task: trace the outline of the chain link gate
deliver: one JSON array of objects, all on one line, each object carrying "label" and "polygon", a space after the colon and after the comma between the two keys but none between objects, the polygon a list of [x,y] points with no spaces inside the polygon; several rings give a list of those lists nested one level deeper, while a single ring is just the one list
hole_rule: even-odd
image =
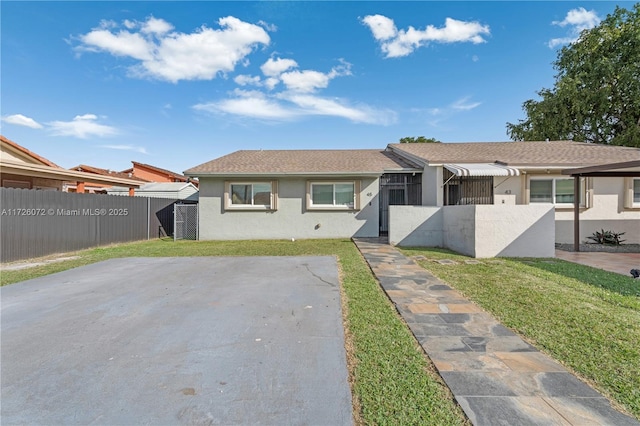
[{"label": "chain link gate", "polygon": [[176,203],[174,206],[174,241],[182,239],[191,240],[198,240],[198,204],[180,204]]}]

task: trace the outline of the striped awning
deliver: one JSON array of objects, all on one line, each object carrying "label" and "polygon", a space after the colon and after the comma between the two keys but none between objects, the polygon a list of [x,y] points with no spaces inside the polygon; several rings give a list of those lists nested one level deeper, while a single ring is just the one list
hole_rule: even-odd
[{"label": "striped awning", "polygon": [[465,164],[444,164],[443,166],[452,173],[457,176],[519,176],[520,172],[518,169],[498,164],[474,163],[469,163]]}]

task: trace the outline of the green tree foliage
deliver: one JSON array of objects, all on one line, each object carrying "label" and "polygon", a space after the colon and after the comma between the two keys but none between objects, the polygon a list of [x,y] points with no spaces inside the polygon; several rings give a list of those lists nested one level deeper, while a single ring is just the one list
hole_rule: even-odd
[{"label": "green tree foliage", "polygon": [[442,142],[434,138],[426,138],[423,136],[420,136],[416,137],[404,137],[399,140],[400,143],[439,143]]},{"label": "green tree foliage", "polygon": [[522,106],[527,118],[515,124],[507,123],[507,133],[512,140],[559,140],[568,139],[596,143],[640,147],[640,3],[636,3],[630,11],[619,7],[595,28],[583,31],[577,41],[561,49],[553,66],[557,72],[553,89],[543,89],[538,92],[540,100],[527,100]]}]

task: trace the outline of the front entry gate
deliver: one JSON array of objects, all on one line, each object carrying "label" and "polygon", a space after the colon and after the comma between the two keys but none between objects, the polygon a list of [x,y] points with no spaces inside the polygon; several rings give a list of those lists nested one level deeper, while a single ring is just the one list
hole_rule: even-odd
[{"label": "front entry gate", "polygon": [[379,218],[379,231],[382,236],[388,234],[389,220],[389,205],[422,205],[421,197],[422,193],[421,183],[422,175],[418,173],[390,173],[381,175],[380,182],[380,193],[379,207],[380,211]]}]

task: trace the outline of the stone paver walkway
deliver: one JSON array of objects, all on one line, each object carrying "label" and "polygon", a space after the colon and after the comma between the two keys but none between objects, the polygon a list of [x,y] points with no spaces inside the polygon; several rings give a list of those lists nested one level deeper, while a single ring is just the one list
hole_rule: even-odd
[{"label": "stone paver walkway", "polygon": [[565,368],[524,341],[517,335],[503,326],[489,314],[428,272],[381,239],[361,239],[353,239],[373,271],[384,290],[432,361],[459,404],[474,425],[640,425],[636,420],[612,408],[608,400],[570,373]]}]

